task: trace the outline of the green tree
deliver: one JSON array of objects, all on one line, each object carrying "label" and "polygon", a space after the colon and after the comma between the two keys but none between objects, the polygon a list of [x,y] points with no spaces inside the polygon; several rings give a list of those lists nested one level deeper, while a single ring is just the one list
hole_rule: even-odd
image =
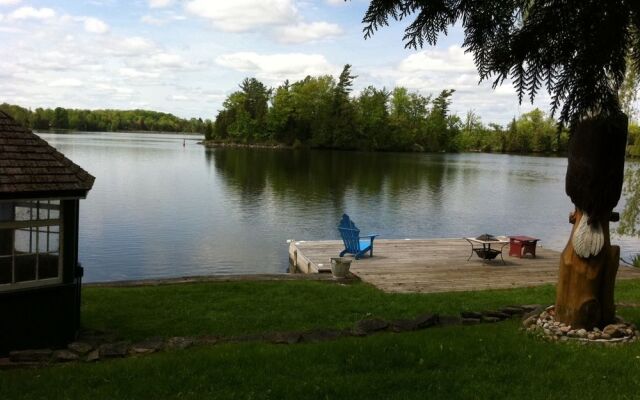
[{"label": "green tree", "polygon": [[554,142],[558,131],[556,123],[553,119],[545,117],[544,112],[537,108],[522,115],[517,122],[518,137],[524,144],[523,152],[540,152],[549,153],[554,151]]},{"label": "green tree", "polygon": [[69,129],[69,121],[68,112],[65,108],[57,107],[54,111],[54,115],[51,124],[53,128],[62,129]]},{"label": "green tree", "polygon": [[357,76],[351,74],[351,65],[346,64],[343,69],[339,77],[338,82],[334,89],[333,102],[331,112],[331,123],[329,131],[331,140],[330,147],[348,149],[357,148],[357,144],[358,134],[355,122],[356,116],[356,108],[350,97],[351,89],[352,91],[353,82]]},{"label": "green tree", "polygon": [[296,82],[291,85],[291,92],[294,115],[296,138],[300,143],[322,144],[331,143],[326,137],[330,137],[332,104],[334,96],[335,81],[333,77],[324,74],[324,76],[314,77],[308,76],[304,79]]},{"label": "green tree", "polygon": [[267,124],[270,138],[280,143],[293,144],[296,138],[294,112],[293,96],[290,90],[290,84],[287,79],[281,86],[277,87],[272,96],[271,101],[272,106],[268,115]]},{"label": "green tree", "polygon": [[426,118],[428,114],[429,97],[425,97],[417,93],[410,93],[405,87],[395,87],[391,94],[390,103],[390,120],[392,139],[391,138],[392,147],[397,150],[408,150],[410,149],[424,151],[425,149],[430,150],[430,142],[426,128]]},{"label": "green tree", "polygon": [[41,108],[37,108],[34,113],[32,119],[31,127],[34,129],[44,130],[45,129],[49,129],[50,125],[50,120],[45,110]]},{"label": "green tree", "polygon": [[249,138],[258,140],[266,138],[268,133],[267,128],[267,121],[268,103],[271,92],[263,83],[254,78],[245,78],[240,86],[243,96],[242,110],[248,115],[248,119],[241,111],[237,116],[241,118],[241,123],[244,136]]},{"label": "green tree", "polygon": [[0,104],[0,109],[11,116],[20,124],[26,126],[30,126],[31,120],[32,120],[31,115],[31,111],[25,108],[15,105],[5,103]]},{"label": "green tree", "polygon": [[367,148],[374,150],[389,150],[394,149],[394,144],[391,140],[390,129],[389,111],[387,105],[391,94],[384,88],[380,90],[370,85],[361,92],[356,102],[357,115],[358,125],[362,140]]},{"label": "green tree", "polygon": [[466,115],[461,126],[461,133],[458,139],[458,148],[465,150],[484,151],[491,151],[491,147],[486,136],[486,130],[479,115],[472,110],[469,110]]},{"label": "green tree", "polygon": [[452,89],[444,90],[433,100],[432,106],[427,121],[428,129],[430,133],[431,141],[429,148],[433,151],[456,151],[455,145],[456,141],[456,137],[459,130],[455,126],[450,119],[449,110],[451,102],[451,97],[455,91]]},{"label": "green tree", "polygon": [[204,126],[204,132],[205,140],[213,140],[214,130],[213,124],[211,120],[207,119]]}]

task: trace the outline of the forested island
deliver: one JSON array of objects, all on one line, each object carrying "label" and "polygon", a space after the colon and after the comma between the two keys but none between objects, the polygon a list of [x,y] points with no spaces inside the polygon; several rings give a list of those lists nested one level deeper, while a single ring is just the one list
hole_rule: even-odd
[{"label": "forested island", "polygon": [[4,103],[0,105],[0,109],[10,115],[21,124],[34,130],[70,130],[96,132],[113,132],[126,131],[190,133],[209,134],[214,129],[211,120],[204,120],[200,118],[183,119],[167,113],[144,110],[93,110],[69,109],[58,107],[54,109],[48,108],[38,108],[31,110],[20,106]]},{"label": "forested island", "polygon": [[477,114],[470,110],[463,118],[450,112],[453,90],[445,90],[434,96],[428,96],[399,87],[392,89],[367,87],[355,96],[351,95],[353,83],[357,77],[352,74],[350,65],[346,65],[337,79],[328,75],[305,78],[292,83],[287,81],[273,90],[254,78],[246,78],[239,86],[239,90],[229,95],[216,117],[212,134],[206,136],[210,143],[280,144],[318,148],[351,149],[378,151],[411,151],[444,152],[472,151],[527,153],[535,152],[544,153],[562,152],[567,148],[568,132],[558,130],[554,119],[537,109],[513,119],[506,127],[494,123],[484,124]]}]

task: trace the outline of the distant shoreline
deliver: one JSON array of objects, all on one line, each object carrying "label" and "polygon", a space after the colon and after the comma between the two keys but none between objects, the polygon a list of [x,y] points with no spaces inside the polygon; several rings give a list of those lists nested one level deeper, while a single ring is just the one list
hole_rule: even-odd
[{"label": "distant shoreline", "polygon": [[288,145],[275,143],[258,143],[248,144],[246,143],[228,142],[216,140],[204,140],[198,143],[208,148],[223,148],[227,147],[232,148],[250,148],[273,149],[293,149],[296,147]]},{"label": "distant shoreline", "polygon": [[61,129],[52,129],[48,130],[34,129],[33,132],[36,133],[62,134],[81,133],[111,133],[134,134],[156,134],[173,135],[196,136],[205,136],[201,133],[187,132],[155,131],[91,131],[83,130]]},{"label": "distant shoreline", "polygon": [[352,149],[335,149],[317,148],[306,146],[297,146],[275,143],[241,143],[228,141],[212,140],[204,140],[197,143],[202,145],[206,148],[240,148],[261,149],[284,150],[326,150],[349,151],[373,153],[396,153],[419,154],[461,154],[465,153],[488,154],[498,154],[524,156],[548,157],[559,158],[566,158],[566,153],[538,153],[534,152],[528,153],[512,153],[490,152],[485,152],[477,150],[472,150],[457,152],[443,152],[437,153],[422,151],[401,151],[397,150],[389,151],[374,150]]}]

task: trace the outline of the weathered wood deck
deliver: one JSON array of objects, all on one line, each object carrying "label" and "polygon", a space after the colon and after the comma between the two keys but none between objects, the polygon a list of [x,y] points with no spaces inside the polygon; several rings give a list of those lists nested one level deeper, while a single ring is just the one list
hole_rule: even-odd
[{"label": "weathered wood deck", "polygon": [[[467,262],[471,249],[470,244],[463,239],[432,239],[430,240],[375,240],[374,257],[354,261],[351,266],[351,271],[361,279],[387,292],[435,292],[466,291],[536,286],[544,284],[552,284],[556,283],[560,253],[538,246],[536,259],[508,257],[508,244],[504,249],[504,265],[499,257],[491,261],[483,261],[475,255]],[[302,273],[330,272],[330,257],[337,257],[340,251],[344,248],[341,241],[299,241],[290,243],[289,252],[290,262]],[[618,273],[618,279],[627,279],[640,278],[640,270],[621,266]]]}]

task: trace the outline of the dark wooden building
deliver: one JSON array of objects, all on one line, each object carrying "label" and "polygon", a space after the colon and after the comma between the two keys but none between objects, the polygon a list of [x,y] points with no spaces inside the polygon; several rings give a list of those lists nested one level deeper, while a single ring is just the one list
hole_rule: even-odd
[{"label": "dark wooden building", "polygon": [[94,181],[94,177],[72,162],[35,134],[16,123],[10,116],[0,110],[0,355],[15,349],[37,348],[63,346],[76,336],[80,322],[80,290],[82,270],[78,263],[78,233],[79,199],[85,198]]}]

